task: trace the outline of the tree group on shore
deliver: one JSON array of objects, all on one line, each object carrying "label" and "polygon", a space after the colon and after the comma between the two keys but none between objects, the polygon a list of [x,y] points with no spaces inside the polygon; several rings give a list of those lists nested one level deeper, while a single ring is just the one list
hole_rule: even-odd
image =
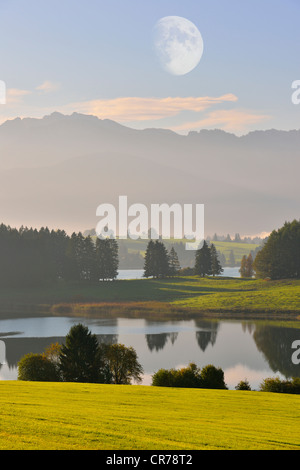
[{"label": "tree group on shore", "polygon": [[138,360],[136,352],[132,347],[127,347],[122,344],[99,344],[96,335],[92,334],[87,327],[81,324],[77,324],[72,327],[66,337],[65,344],[61,345],[57,343],[49,346],[44,353],[40,354],[29,353],[22,358],[18,365],[18,379],[26,381],[53,381],[89,383],[122,384],[130,384],[132,380],[140,383],[142,379],[143,369]]},{"label": "tree group on shore", "polygon": [[167,249],[164,244],[159,240],[154,241],[150,240],[147,246],[147,249],[145,254],[144,269],[144,277],[162,278],[167,277],[171,277],[176,275],[180,269],[180,265],[177,254],[173,246],[168,253]]}]

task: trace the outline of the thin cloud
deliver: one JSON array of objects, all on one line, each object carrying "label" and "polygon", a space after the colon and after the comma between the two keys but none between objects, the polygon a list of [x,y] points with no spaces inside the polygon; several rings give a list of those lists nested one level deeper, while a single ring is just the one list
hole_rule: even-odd
[{"label": "thin cloud", "polygon": [[236,109],[232,110],[221,110],[211,111],[208,116],[199,121],[193,122],[188,122],[171,128],[175,131],[185,131],[206,128],[216,126],[228,132],[242,132],[247,129],[249,125],[253,125],[266,120],[271,119],[271,116],[254,113],[246,110]]},{"label": "thin cloud", "polygon": [[188,97],[184,98],[180,97],[154,98],[128,97],[117,98],[108,100],[93,100],[84,102],[74,103],[63,107],[62,111],[75,111],[85,114],[91,114],[96,116],[101,119],[110,119],[122,122],[144,121],[155,120],[177,116],[181,111],[190,111],[199,112],[204,111],[217,104],[228,102],[233,102],[237,101],[237,97],[232,94],[227,94],[219,97]]},{"label": "thin cloud", "polygon": [[23,98],[26,96],[31,94],[31,91],[27,90],[17,89],[13,88],[9,88],[6,92],[6,104],[9,105],[13,105],[18,104],[23,102]]},{"label": "thin cloud", "polygon": [[35,88],[40,92],[45,93],[49,93],[57,91],[60,87],[60,84],[58,83],[53,82],[45,80],[42,84]]}]

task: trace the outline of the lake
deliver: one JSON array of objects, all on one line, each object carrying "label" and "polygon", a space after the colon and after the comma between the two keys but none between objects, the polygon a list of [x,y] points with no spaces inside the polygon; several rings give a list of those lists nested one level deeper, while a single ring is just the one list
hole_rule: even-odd
[{"label": "lake", "polygon": [[[142,279],[143,277],[144,270],[142,269],[130,269],[126,270],[120,270],[118,275],[118,279]],[[239,269],[241,269],[238,267],[225,267],[221,277],[232,277],[237,278],[235,277],[240,277]]]},{"label": "lake", "polygon": [[97,336],[99,342],[113,343],[118,342],[134,348],[144,369],[143,385],[151,385],[151,375],[160,368],[178,368],[194,362],[200,367],[211,364],[223,369],[228,388],[233,389],[240,380],[248,379],[253,390],[257,389],[264,378],[277,376],[282,379],[300,375],[300,366],[292,363],[292,342],[300,339],[300,329],[279,325],[273,322],[253,321],[209,321],[199,320],[177,321],[151,321],[143,319],[98,319],[56,317],[36,318],[0,320],[0,339],[5,343],[6,363],[0,367],[0,380],[17,380],[17,364],[21,357],[29,352],[40,353],[53,342],[63,343],[69,330],[74,324],[83,323]]}]

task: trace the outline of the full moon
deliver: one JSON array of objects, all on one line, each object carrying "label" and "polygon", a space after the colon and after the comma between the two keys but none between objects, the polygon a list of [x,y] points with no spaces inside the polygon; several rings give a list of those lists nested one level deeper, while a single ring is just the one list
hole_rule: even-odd
[{"label": "full moon", "polygon": [[168,72],[174,75],[185,75],[194,69],[199,63],[203,53],[203,40],[200,32],[194,24],[185,18],[176,16],[167,16],[159,20],[154,27],[154,46],[162,67]]}]

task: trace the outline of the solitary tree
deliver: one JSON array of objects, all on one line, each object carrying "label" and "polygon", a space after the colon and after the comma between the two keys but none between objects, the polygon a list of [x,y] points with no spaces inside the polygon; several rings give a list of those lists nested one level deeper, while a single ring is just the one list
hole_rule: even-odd
[{"label": "solitary tree", "polygon": [[142,381],[143,368],[139,362],[136,352],[132,347],[127,347],[122,344],[114,344],[112,345],[108,345],[105,349],[105,358],[111,377],[111,383],[116,384],[130,384],[132,379],[133,380],[138,383]]},{"label": "solitary tree", "polygon": [[102,364],[96,336],[91,333],[86,326],[79,324],[72,327],[66,337],[65,343],[61,348],[59,356],[60,368],[63,380],[69,382],[83,382],[98,383],[103,381],[101,373],[101,368]]}]

